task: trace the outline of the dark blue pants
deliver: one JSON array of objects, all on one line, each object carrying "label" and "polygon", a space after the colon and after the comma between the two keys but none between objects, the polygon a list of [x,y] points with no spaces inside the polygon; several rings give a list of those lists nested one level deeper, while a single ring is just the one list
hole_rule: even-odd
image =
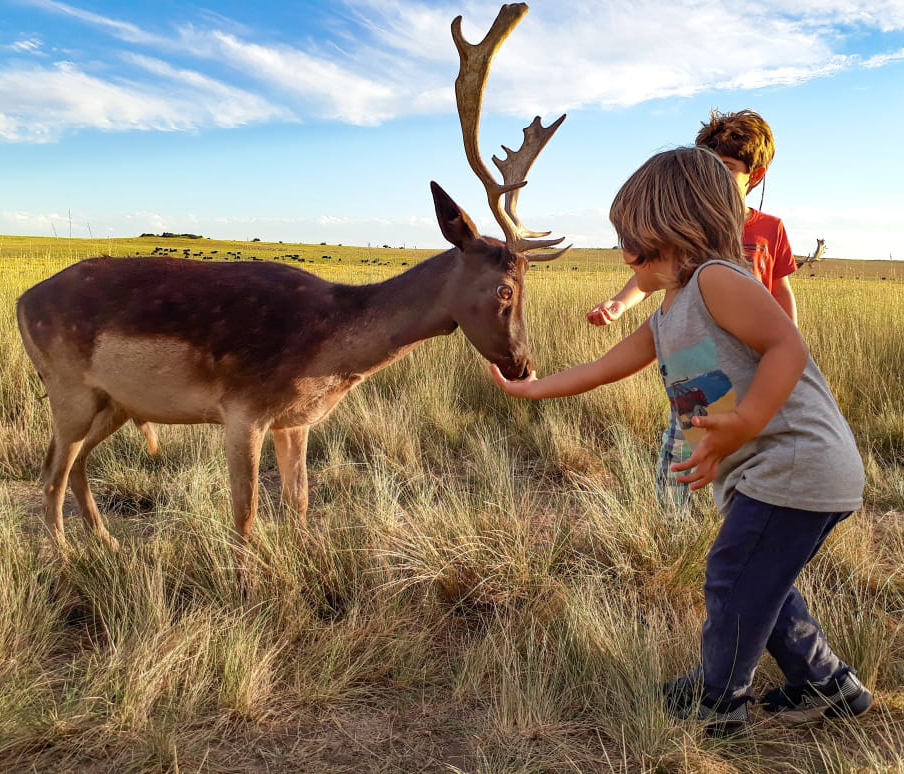
[{"label": "dark blue pants", "polygon": [[848,516],[849,512],[825,513],[772,506],[736,492],[707,559],[704,590],[708,617],[703,627],[701,650],[705,693],[710,700],[729,700],[748,694],[756,666],[765,648],[773,656],[791,685],[824,682],[844,666],[829,646],[820,625],[812,618],[802,597],[793,584],[804,566],[812,559],[834,526]]}]

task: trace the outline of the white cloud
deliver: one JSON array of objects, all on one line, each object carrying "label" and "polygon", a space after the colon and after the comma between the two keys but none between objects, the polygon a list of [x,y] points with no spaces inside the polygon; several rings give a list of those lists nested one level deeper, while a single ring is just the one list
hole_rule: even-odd
[{"label": "white cloud", "polygon": [[18,53],[26,53],[37,54],[41,52],[42,42],[39,38],[30,38],[17,41],[6,45],[0,46],[0,50],[9,50]]},{"label": "white cloud", "polygon": [[2,211],[0,214],[0,223],[12,224],[17,230],[23,230],[27,232],[32,230],[37,234],[43,234],[45,230],[49,230],[51,223],[61,223],[67,218],[57,213],[35,213],[19,211]]},{"label": "white cloud", "polygon": [[[665,0],[614,1],[559,0],[532,3],[532,10],[496,56],[485,102],[487,109],[522,114],[550,114],[583,107],[617,108],[668,96],[689,96],[708,89],[748,89],[799,83],[861,64],[863,57],[837,50],[851,24],[874,29],[904,29],[904,5],[897,0],[877,0],[857,4],[834,0],[811,0],[802,6],[776,0],[763,6],[726,2],[676,4]],[[464,37],[476,43],[491,25],[498,6],[476,1],[460,6],[400,0],[347,0],[363,31],[359,40],[340,49],[302,49],[248,42],[215,32],[205,33],[261,81],[302,96],[318,98],[318,115],[358,123],[376,123],[399,115],[453,110],[451,83],[459,66],[449,30],[451,17],[462,12]],[[892,61],[893,57],[869,60],[874,67]]]},{"label": "white cloud", "polygon": [[316,113],[321,117],[336,119],[355,124],[377,124],[395,114],[392,86],[363,74],[356,74],[338,64],[288,46],[268,46],[243,41],[233,35],[219,31],[199,33],[192,30],[183,30],[182,38],[192,44],[195,51],[201,51],[216,59],[222,64],[264,83],[290,97],[311,102]]},{"label": "white cloud", "polygon": [[[452,83],[459,67],[449,28],[451,19],[461,12],[465,37],[474,43],[488,31],[499,5],[479,0],[453,4],[419,0],[345,0],[343,23],[331,37],[292,45],[254,38],[254,31],[208,12],[196,16],[193,23],[175,21],[174,34],[153,33],[127,20],[100,15],[57,0],[29,0],[36,7],[79,20],[134,46],[153,45],[153,59],[134,52],[121,58],[155,78],[180,85],[173,91],[125,81],[124,73],[104,79],[85,63],[73,64],[68,75],[50,70],[36,71],[32,92],[47,86],[54,98],[23,98],[37,103],[33,112],[23,107],[8,85],[30,77],[18,64],[0,72],[0,96],[14,98],[0,101],[0,137],[38,142],[55,136],[54,127],[185,129],[311,117],[370,126],[404,115],[453,111]],[[857,51],[859,45],[874,45],[876,34],[904,30],[904,3],[899,0],[765,0],[753,5],[735,0],[538,0],[496,57],[485,100],[486,110],[545,116],[581,107],[618,108],[669,96],[688,96],[712,89],[750,89],[799,83],[859,66],[877,67],[901,60],[902,52]],[[192,70],[165,60],[193,58]],[[40,110],[48,107],[55,114],[53,123],[42,118]],[[123,116],[110,108],[114,98],[124,104]],[[83,104],[77,105],[64,94],[71,87]],[[249,94],[246,80],[254,80],[259,96]]]},{"label": "white cloud", "polygon": [[865,258],[877,260],[887,259],[890,252],[900,258],[904,258],[901,246],[904,239],[904,229],[898,225],[900,221],[899,208],[893,203],[858,206],[849,202],[840,207],[828,200],[824,205],[818,206],[790,203],[782,208],[782,217],[793,239],[792,246],[796,254],[806,254],[812,251],[817,238],[826,238],[826,258]]},{"label": "white cloud", "polygon": [[341,217],[326,215],[320,215],[314,219],[317,224],[322,225],[346,225],[352,222],[352,219],[348,217]]},{"label": "white cloud", "polygon": [[[300,242],[314,244],[324,241],[328,244],[375,245],[385,244],[444,248],[442,237],[434,219],[397,219],[327,215],[307,217],[273,217],[229,215],[205,216],[189,213],[170,213],[145,210],[113,212],[101,217],[72,212],[72,237],[104,239],[108,236],[122,237],[135,236],[147,232],[195,233],[214,238],[248,240],[255,237],[268,241]],[[6,210],[0,212],[0,233],[65,237],[69,235],[69,214],[32,212]]]},{"label": "white cloud", "polygon": [[726,81],[715,84],[719,89],[734,90],[749,90],[778,85],[793,85],[817,77],[827,76],[841,71],[852,65],[852,61],[849,57],[837,56],[821,66],[807,66],[803,67],[787,66],[776,67],[768,71],[758,70],[753,70],[742,72]]},{"label": "white cloud", "polygon": [[[288,111],[268,105],[263,99],[186,71],[176,71],[161,63],[156,69],[159,76],[181,81],[183,89],[168,89],[132,83],[115,83],[84,72],[70,62],[60,62],[51,67],[12,67],[0,73],[0,137],[9,141],[46,142],[56,140],[63,131],[88,127],[109,130],[185,130],[208,126],[230,127],[273,119],[288,119]],[[148,68],[154,69],[154,61],[144,58],[138,62]]]},{"label": "white cloud", "polygon": [[161,78],[177,82],[185,89],[187,99],[199,99],[204,103],[198,108],[209,112],[208,123],[222,127],[231,127],[271,120],[295,120],[290,109],[269,104],[264,98],[245,90],[234,87],[195,71],[182,68],[176,68],[159,59],[130,53],[125,58],[149,72]]},{"label": "white cloud", "polygon": [[853,26],[870,27],[886,32],[904,29],[904,5],[898,0],[814,0],[761,0],[760,6],[767,12],[776,13],[790,13],[813,25]]},{"label": "white cloud", "polygon": [[[841,24],[904,29],[904,10],[889,14],[892,1],[878,0],[859,4],[811,0],[801,11],[791,2],[773,2],[764,6],[737,2],[677,3],[660,0],[559,0],[532,3],[531,11],[497,54],[489,84],[486,105],[509,112],[550,114],[581,107],[620,107],[669,96],[688,96],[712,88],[751,88],[798,83],[858,64],[858,56],[843,57],[835,48],[845,37]],[[348,0],[383,49],[410,58],[413,71],[437,74],[440,66],[457,72],[457,60],[449,31],[449,19],[461,11],[465,38],[476,43],[488,29],[497,8],[482,2],[465,3],[464,8],[404,1]]]},{"label": "white cloud", "polygon": [[31,5],[75,18],[87,23],[103,28],[120,39],[131,43],[159,44],[165,41],[161,37],[147,32],[136,25],[107,17],[54,0],[30,0]]},{"label": "white cloud", "polygon": [[891,63],[904,60],[904,48],[900,49],[901,50],[873,56],[863,62],[863,66],[867,68],[875,68],[884,66]]}]

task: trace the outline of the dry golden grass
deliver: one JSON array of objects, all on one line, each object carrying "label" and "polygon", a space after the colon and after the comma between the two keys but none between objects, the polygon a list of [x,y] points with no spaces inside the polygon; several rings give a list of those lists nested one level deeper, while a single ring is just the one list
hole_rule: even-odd
[{"label": "dry golden grass", "polygon": [[[904,771],[904,284],[886,279],[795,278],[804,333],[856,434],[868,471],[865,511],[841,526],[800,581],[836,648],[877,692],[877,707],[860,722],[784,730],[759,721],[749,738],[717,743],[662,714],[656,684],[693,662],[702,615],[702,563],[719,521],[709,497],[700,497],[692,519],[673,525],[652,498],[652,469],[667,408],[653,371],[582,397],[534,404],[514,402],[493,387],[478,356],[460,334],[431,341],[353,391],[311,439],[312,529],[299,539],[280,514],[272,446],[264,453],[262,512],[255,529],[248,594],[239,595],[230,565],[228,486],[218,427],[161,427],[161,459],[149,459],[134,428],[122,429],[95,452],[88,469],[98,502],[123,549],[114,555],[86,540],[77,517],[66,520],[75,550],[66,569],[38,558],[42,541],[36,476],[49,434],[49,418],[39,382],[22,350],[12,312],[16,298],[26,287],[87,254],[150,252],[132,242],[1,239],[0,248],[0,757],[10,771],[108,771],[831,772]],[[619,288],[628,274],[610,254],[586,252],[529,275],[529,315],[535,356],[542,371],[594,357],[643,320],[644,308],[605,331],[584,323],[586,309]],[[363,265],[367,248],[310,247],[313,271],[342,281],[374,281],[427,254],[423,251]],[[303,251],[295,246],[203,242],[207,248],[268,257]],[[768,658],[757,675],[757,691],[780,679]]]}]

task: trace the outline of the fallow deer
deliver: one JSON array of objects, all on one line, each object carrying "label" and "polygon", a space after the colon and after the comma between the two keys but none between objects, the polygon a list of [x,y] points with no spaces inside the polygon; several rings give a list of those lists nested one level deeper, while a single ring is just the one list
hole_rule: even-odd
[{"label": "fallow deer", "polygon": [[[209,263],[172,257],[92,258],[73,265],[28,290],[18,301],[17,316],[25,348],[45,384],[53,419],[53,435],[41,472],[46,526],[58,547],[64,544],[62,504],[68,478],[88,529],[113,547],[117,542],[106,530],[88,486],[85,463],[92,449],[131,417],[154,445],[151,423],[221,423],[224,427],[235,531],[240,548],[247,540],[256,514],[259,458],[265,432],[272,431],[284,498],[304,525],[308,497],[305,455],[310,426],[324,419],[352,386],[401,357],[425,339],[461,329],[478,351],[511,379],[527,376],[531,360],[522,313],[526,252],[562,242],[524,229],[516,213],[517,194],[533,161],[564,118],[543,129],[538,118],[526,129],[523,147],[498,163],[504,182],[498,184],[480,158],[477,142],[481,102],[492,56],[527,10],[526,4],[505,5],[482,43],[473,46],[462,38],[459,16],[451,27],[461,61],[456,96],[468,162],[485,186],[492,213],[505,234],[505,242],[479,235],[467,214],[435,183],[431,183],[439,229],[454,247],[385,282],[361,286],[332,283],[296,268],[276,263]],[[562,251],[532,256],[532,261],[555,259]]]}]

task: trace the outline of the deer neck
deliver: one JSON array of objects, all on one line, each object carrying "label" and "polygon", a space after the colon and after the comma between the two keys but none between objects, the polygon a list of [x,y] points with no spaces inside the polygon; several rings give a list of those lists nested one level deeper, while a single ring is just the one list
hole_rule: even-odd
[{"label": "deer neck", "polygon": [[434,257],[385,282],[356,287],[342,286],[348,295],[347,301],[356,308],[348,316],[349,323],[337,331],[344,361],[352,372],[364,375],[380,369],[408,353],[414,346],[431,337],[452,333],[458,325],[448,311],[447,297],[456,269],[455,250],[451,250]]}]

